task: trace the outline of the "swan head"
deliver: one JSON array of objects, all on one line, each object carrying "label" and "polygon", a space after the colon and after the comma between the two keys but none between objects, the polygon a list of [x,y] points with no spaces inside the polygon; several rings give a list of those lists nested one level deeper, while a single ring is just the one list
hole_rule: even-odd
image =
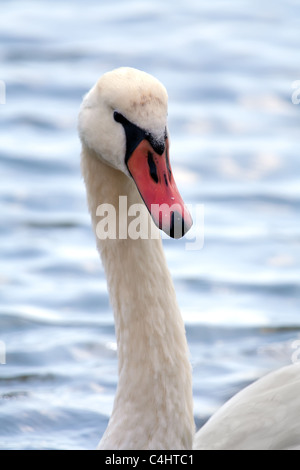
[{"label": "swan head", "polygon": [[165,87],[154,77],[144,72],[134,69],[125,67],[114,70],[103,75],[85,97],[80,110],[79,119],[79,135],[84,145],[93,150],[102,161],[132,178],[156,225],[173,238],[180,238],[192,227],[192,218],[181,197],[174,181],[169,158],[169,141],[167,124],[168,102],[168,96]]}]

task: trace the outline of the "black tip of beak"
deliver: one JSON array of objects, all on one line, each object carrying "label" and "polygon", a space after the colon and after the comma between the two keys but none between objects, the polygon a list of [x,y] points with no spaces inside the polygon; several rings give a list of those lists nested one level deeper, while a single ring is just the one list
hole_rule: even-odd
[{"label": "black tip of beak", "polygon": [[175,211],[174,210],[171,214],[170,226],[170,230],[168,234],[171,238],[179,239],[181,238],[187,233],[190,228],[190,226],[186,224],[184,218],[179,212]]}]

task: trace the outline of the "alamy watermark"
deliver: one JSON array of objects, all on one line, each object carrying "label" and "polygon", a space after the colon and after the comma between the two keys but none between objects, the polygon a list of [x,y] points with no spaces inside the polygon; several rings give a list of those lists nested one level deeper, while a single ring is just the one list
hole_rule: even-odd
[{"label": "alamy watermark", "polygon": [[6,364],[6,346],[5,342],[0,340],[0,365],[2,365]]},{"label": "alamy watermark", "polygon": [[292,103],[296,105],[299,105],[300,103],[300,80],[299,80],[292,82],[292,88],[296,90],[292,93]]},{"label": "alamy watermark", "polygon": [[[128,205],[128,201],[127,196],[119,196],[119,204],[117,208],[110,204],[103,204],[99,205],[96,211],[96,216],[100,218],[95,228],[98,239],[103,240],[109,239],[114,240],[118,239],[122,240],[129,239],[135,240],[140,239],[158,239],[160,235],[157,228],[148,216],[148,210],[144,204],[136,204]],[[180,238],[185,232],[184,224],[185,214],[187,220],[190,215],[184,213],[180,216],[182,209],[176,204],[170,206],[166,204],[157,205],[155,204],[151,206],[151,213],[156,215],[157,220],[160,220],[164,230],[168,233],[168,226],[174,238]],[[186,204],[186,209],[192,215],[193,221],[193,226],[185,235],[185,247],[187,251],[192,251],[201,250],[204,245],[204,204]],[[163,238],[168,236],[162,232]]]},{"label": "alamy watermark", "polygon": [[2,103],[2,105],[6,104],[6,85],[4,81],[2,80],[0,80],[0,106]]}]

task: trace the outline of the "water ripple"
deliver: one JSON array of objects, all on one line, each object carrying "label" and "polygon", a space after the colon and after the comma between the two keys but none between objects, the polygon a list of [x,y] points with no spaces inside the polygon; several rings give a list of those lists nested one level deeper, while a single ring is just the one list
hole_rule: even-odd
[{"label": "water ripple", "polygon": [[117,384],[117,355],[113,316],[109,301],[104,271],[95,247],[80,169],[80,146],[76,129],[77,115],[82,97],[102,73],[117,66],[128,65],[143,69],[157,76],[167,86],[170,100],[169,123],[172,138],[171,155],[174,172],[184,199],[193,204],[204,204],[205,220],[203,250],[185,251],[185,241],[163,240],[186,326],[193,367],[196,424],[201,425],[226,399],[265,372],[291,362],[294,341],[299,339],[300,263],[299,106],[291,104],[292,83],[299,79],[299,0],[277,1],[245,0],[241,3],[214,1],[172,2],[172,6],[157,0],[146,2],[55,0],[40,2],[2,1],[0,23],[1,80],[6,82],[6,106],[0,105],[0,156],[1,174],[0,197],[0,342],[6,349],[6,365],[0,365],[0,447],[4,449],[82,449],[95,448],[107,424]]}]

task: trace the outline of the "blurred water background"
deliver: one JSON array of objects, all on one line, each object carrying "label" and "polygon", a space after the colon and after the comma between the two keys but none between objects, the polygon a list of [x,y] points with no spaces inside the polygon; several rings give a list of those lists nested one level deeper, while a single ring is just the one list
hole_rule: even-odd
[{"label": "blurred water background", "polygon": [[184,241],[163,240],[186,326],[194,375],[195,418],[198,428],[223,403],[236,392],[265,373],[299,358],[296,341],[300,339],[300,216],[299,141],[300,107],[292,103],[292,83],[300,78],[300,6],[298,0],[230,0],[115,1],[91,0],[0,0],[0,79],[6,83],[6,104],[0,106],[0,339],[6,346],[6,365],[0,365],[0,449],[92,449],[96,447],[110,416],[117,380],[117,358],[112,311],[109,305],[105,277],[95,248],[80,170],[80,148],[76,129],[78,109],[83,96],[103,72],[125,65],[140,68],[158,77],[168,89],[172,166],[185,202],[205,205],[205,244],[201,251],[186,251]]}]

